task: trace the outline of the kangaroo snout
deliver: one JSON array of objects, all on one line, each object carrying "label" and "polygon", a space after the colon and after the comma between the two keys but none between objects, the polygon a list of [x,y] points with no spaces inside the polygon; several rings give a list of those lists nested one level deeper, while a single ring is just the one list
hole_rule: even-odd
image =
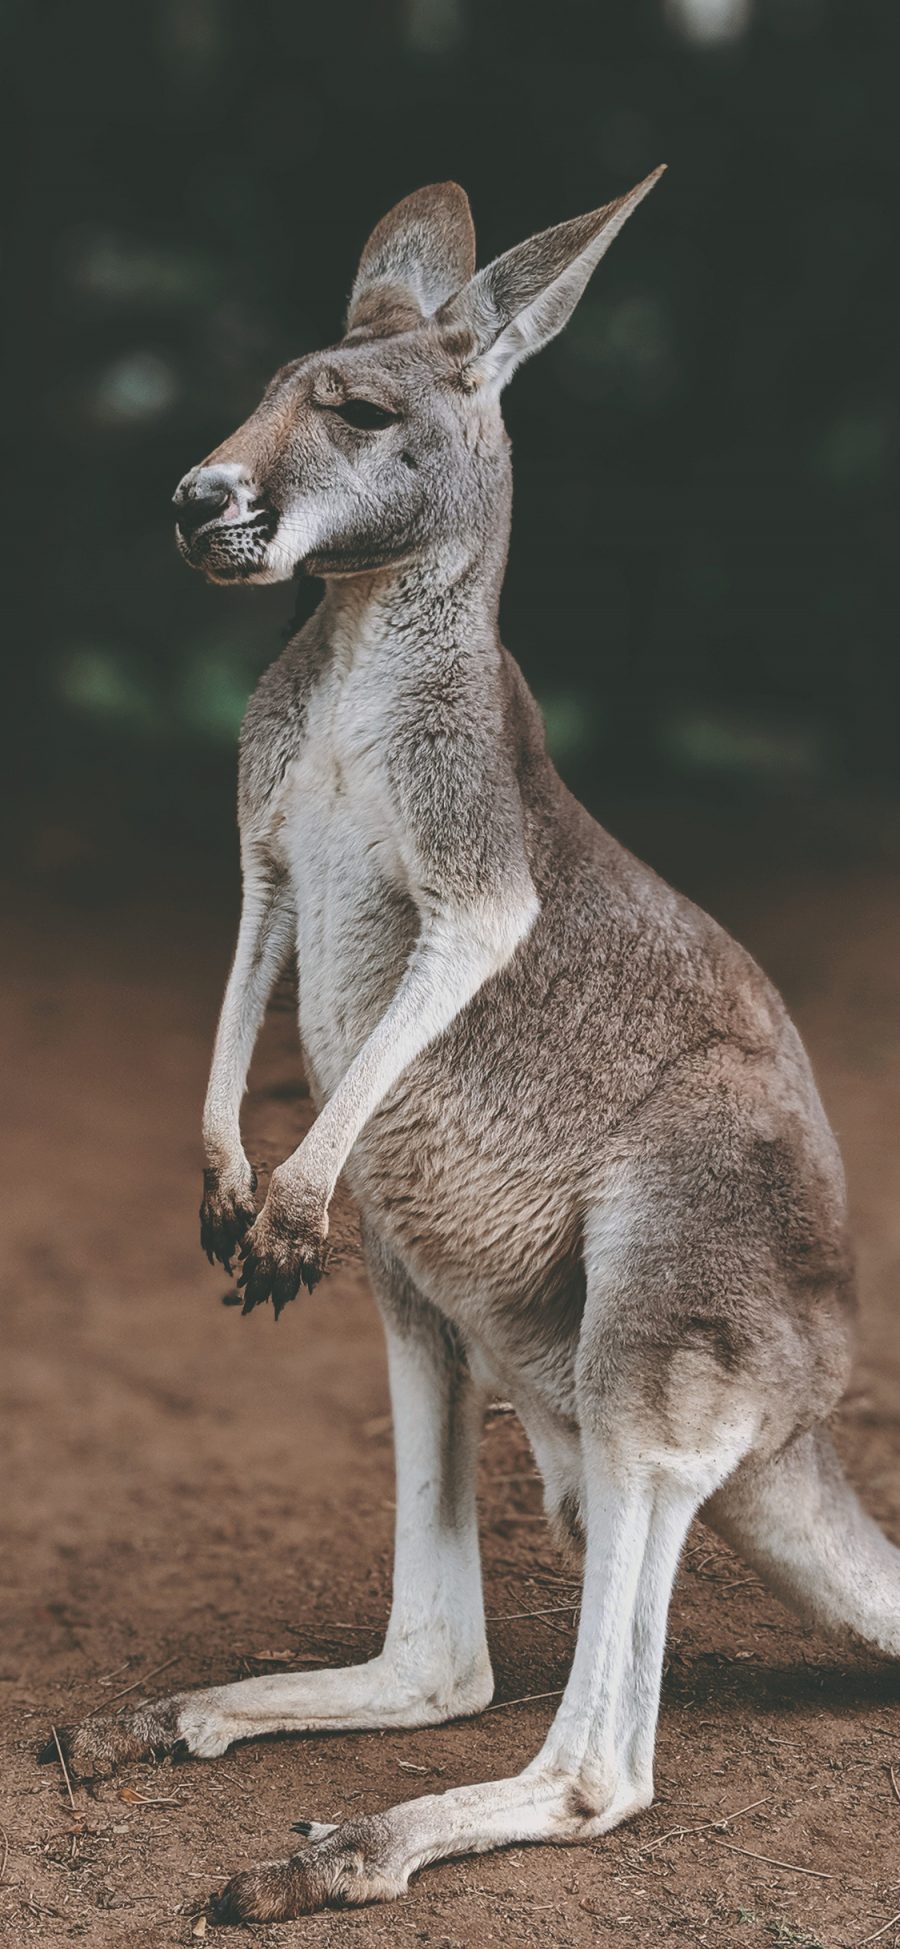
[{"label": "kangaroo snout", "polygon": [[181,479],[172,501],[176,524],[176,537],[182,557],[216,581],[232,580],[254,574],[259,568],[261,556],[277,525],[277,516],[264,503],[248,470],[240,463],[220,463],[195,467]]}]

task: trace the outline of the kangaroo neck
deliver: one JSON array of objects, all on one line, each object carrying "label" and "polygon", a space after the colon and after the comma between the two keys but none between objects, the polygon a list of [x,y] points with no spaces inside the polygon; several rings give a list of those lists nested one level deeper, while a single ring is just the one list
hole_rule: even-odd
[{"label": "kangaroo neck", "polygon": [[348,668],[381,655],[402,656],[432,665],[467,657],[497,643],[497,592],[483,562],[446,551],[382,570],[328,580],[321,615],[332,658]]}]

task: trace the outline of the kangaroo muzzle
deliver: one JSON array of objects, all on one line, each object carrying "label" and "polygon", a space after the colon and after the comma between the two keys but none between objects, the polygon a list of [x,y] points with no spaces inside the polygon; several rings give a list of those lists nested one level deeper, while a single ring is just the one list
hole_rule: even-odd
[{"label": "kangaroo muzzle", "polygon": [[232,580],[257,573],[262,565],[266,549],[276,529],[278,517],[262,500],[247,469],[236,463],[220,463],[191,469],[178,485],[172,504],[176,522],[176,541],[186,562],[217,580]]}]

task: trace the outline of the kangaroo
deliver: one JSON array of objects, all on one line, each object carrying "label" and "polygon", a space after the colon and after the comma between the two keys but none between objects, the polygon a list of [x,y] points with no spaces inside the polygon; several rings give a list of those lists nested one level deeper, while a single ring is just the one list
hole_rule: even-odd
[{"label": "kangaroo", "polygon": [[[841,1163],[798,1035],[766,977],[721,928],[607,836],[563,785],[547,755],[539,711],[496,629],[510,518],[511,468],[500,393],[517,366],[560,331],[608,245],[663,172],[656,170],[624,197],[529,239],[477,273],[469,202],[454,183],[419,190],[381,220],[362,254],[341,342],[281,369],[248,422],[181,481],[174,502],[184,560],[216,582],[272,582],[303,572],[324,580],[322,605],[261,680],[242,727],[239,792],[244,902],[206,1096],[202,1245],[229,1269],[237,1252],[245,1313],[271,1300],[277,1314],[326,1268],[329,1199],[344,1170],[361,1209],[367,1265],[386,1333],[396,1455],[396,1539],[392,1609],[382,1652],[362,1666],[259,1677],[92,1718],[66,1736],[71,1768],[86,1777],[175,1743],[206,1757],[262,1733],[422,1726],[484,1709],[492,1695],[476,1531],[476,1444],[486,1393],[511,1399],[531,1440],[557,1535],[584,1550],[582,1613],[570,1679],[541,1751],[515,1776],[421,1797],[335,1826],[309,1823],[297,1853],[233,1877],[214,1911],[221,1920],[284,1920],[326,1906],[392,1899],[426,1863],[514,1843],[591,1841],[649,1805],[667,1612],[680,1552],[698,1510],[801,1615],[891,1657],[900,1656],[900,1555],[860,1508],[822,1426],[849,1376],[854,1304]],[[276,976],[297,953],[299,1027],[318,1118],[295,1154],[275,1170],[259,1213],[238,1119],[251,1053]]]}]

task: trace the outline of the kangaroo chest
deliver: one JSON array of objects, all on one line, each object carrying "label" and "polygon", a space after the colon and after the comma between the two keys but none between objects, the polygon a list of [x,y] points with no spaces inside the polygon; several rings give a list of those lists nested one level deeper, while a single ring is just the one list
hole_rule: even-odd
[{"label": "kangaroo chest", "polygon": [[329,1095],[396,989],[419,926],[405,862],[402,831],[389,786],[386,752],[395,702],[383,672],[360,667],[327,669],[310,697],[303,742],[286,773],[279,805],[279,848],[292,879],[297,916],[301,1036],[317,1088]]}]

